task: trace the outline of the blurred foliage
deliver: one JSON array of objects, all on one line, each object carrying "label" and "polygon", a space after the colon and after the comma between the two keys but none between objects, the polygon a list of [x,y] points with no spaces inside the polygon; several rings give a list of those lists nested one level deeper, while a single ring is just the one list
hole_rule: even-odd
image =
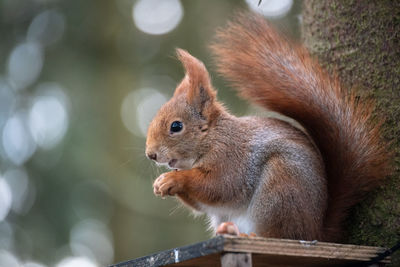
[{"label": "blurred foliage", "polygon": [[[245,1],[220,0],[182,1],[183,17],[176,29],[161,35],[149,35],[136,28],[132,18],[132,11],[135,1],[125,0],[68,1],[64,0],[1,0],[0,5],[0,79],[11,88],[15,85],[9,80],[11,53],[21,43],[30,42],[28,32],[38,15],[51,11],[62,24],[58,29],[50,22],[50,37],[62,34],[59,39],[49,42],[46,38],[38,40],[43,62],[38,75],[23,88],[12,89],[12,105],[5,111],[0,110],[0,136],[10,118],[21,111],[31,114],[34,97],[41,94],[40,87],[45,83],[51,82],[61,88],[67,99],[65,106],[68,115],[67,130],[58,144],[46,149],[36,145],[34,152],[21,163],[12,161],[7,153],[8,139],[2,138],[0,149],[0,177],[12,184],[6,174],[16,169],[27,176],[29,187],[22,202],[25,208],[21,210],[11,208],[0,224],[0,265],[12,262],[12,257],[20,263],[33,261],[45,266],[61,265],[60,261],[71,256],[89,258],[95,264],[103,265],[145,255],[157,251],[206,239],[212,236],[203,217],[195,218],[172,198],[164,200],[154,196],[152,192],[152,182],[163,170],[157,169],[144,155],[145,136],[132,134],[125,126],[121,118],[121,106],[127,94],[145,88],[154,88],[167,97],[171,96],[175,86],[183,76],[183,70],[173,54],[177,46],[186,49],[205,62],[209,68],[220,98],[233,113],[240,115],[250,112],[247,104],[236,97],[214,71],[212,57],[207,48],[217,28],[224,25],[235,11],[247,8]],[[287,16],[273,21],[294,38],[298,38],[300,3],[296,1]],[[8,185],[14,202],[19,189]],[[22,60],[22,68],[27,68],[29,62]],[[137,124],[137,115],[132,114],[131,120]]]}]

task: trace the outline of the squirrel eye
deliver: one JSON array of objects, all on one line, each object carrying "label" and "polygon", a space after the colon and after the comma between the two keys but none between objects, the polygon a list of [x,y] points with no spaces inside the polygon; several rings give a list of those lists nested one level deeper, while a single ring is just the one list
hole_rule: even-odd
[{"label": "squirrel eye", "polygon": [[183,128],[183,123],[179,121],[175,121],[173,122],[172,123],[170,129],[171,132],[175,133],[180,132]]}]

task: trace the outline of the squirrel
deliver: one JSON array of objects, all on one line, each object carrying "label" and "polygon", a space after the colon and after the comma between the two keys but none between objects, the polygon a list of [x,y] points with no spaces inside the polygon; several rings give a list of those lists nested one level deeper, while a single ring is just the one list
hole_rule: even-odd
[{"label": "squirrel", "polygon": [[375,105],[372,100],[360,100],[356,93],[342,87],[336,74],[329,76],[303,46],[289,41],[279,33],[260,15],[245,12],[237,15],[235,19],[219,30],[211,49],[216,57],[218,72],[233,84],[241,97],[268,110],[276,112],[296,120],[304,129],[277,118],[265,117],[237,117],[229,113],[222,103],[218,102],[208,71],[203,63],[183,49],[177,49],[177,55],[185,70],[185,75],[169,101],[162,106],[148,128],[146,144],[146,156],[160,165],[166,165],[172,170],[161,175],[154,181],[153,188],[155,195],[174,196],[195,211],[207,214],[211,226],[216,234],[255,235],[263,237],[329,241],[339,241],[343,232],[343,225],[350,208],[360,201],[390,173],[390,155],[387,144],[381,136],[381,124],[371,117]]}]

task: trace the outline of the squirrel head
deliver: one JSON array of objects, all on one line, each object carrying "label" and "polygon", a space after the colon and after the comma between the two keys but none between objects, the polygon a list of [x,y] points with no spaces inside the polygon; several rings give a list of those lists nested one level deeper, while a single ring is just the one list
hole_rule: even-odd
[{"label": "squirrel head", "polygon": [[207,141],[207,135],[223,110],[222,106],[216,101],[216,93],[211,84],[209,75],[203,63],[199,60],[192,56],[186,51],[181,49],[177,49],[177,55],[185,69],[185,76],[175,90],[173,97],[166,103],[162,106],[150,124],[147,132],[146,149],[146,153],[147,157],[153,160],[159,165],[165,165],[172,169],[190,169],[194,167],[199,160],[207,151],[210,145],[210,141]]}]

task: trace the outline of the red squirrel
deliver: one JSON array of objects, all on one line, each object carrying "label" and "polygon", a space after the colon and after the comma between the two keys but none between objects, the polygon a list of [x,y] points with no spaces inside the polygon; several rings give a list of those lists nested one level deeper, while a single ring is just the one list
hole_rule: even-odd
[{"label": "red squirrel", "polygon": [[218,71],[233,84],[241,97],[268,110],[277,112],[298,121],[305,131],[277,118],[261,117],[235,117],[216,99],[216,93],[204,64],[184,50],[177,48],[177,54],[185,69],[185,76],[176,89],[172,98],[163,105],[149,126],[146,144],[146,156],[160,165],[165,165],[174,170],[160,175],[153,184],[154,194],[164,196],[174,196],[195,211],[207,214],[212,228],[218,234],[254,234],[264,237],[333,241],[341,237],[343,223],[350,208],[362,199],[365,193],[375,188],[390,171],[388,146],[381,138],[381,124],[372,120],[371,115],[374,105],[372,101],[360,101],[354,93],[341,86],[337,77],[328,75],[302,45],[293,44],[276,32],[270,24],[259,15],[243,13],[218,32],[216,40],[211,47],[216,57]]}]

